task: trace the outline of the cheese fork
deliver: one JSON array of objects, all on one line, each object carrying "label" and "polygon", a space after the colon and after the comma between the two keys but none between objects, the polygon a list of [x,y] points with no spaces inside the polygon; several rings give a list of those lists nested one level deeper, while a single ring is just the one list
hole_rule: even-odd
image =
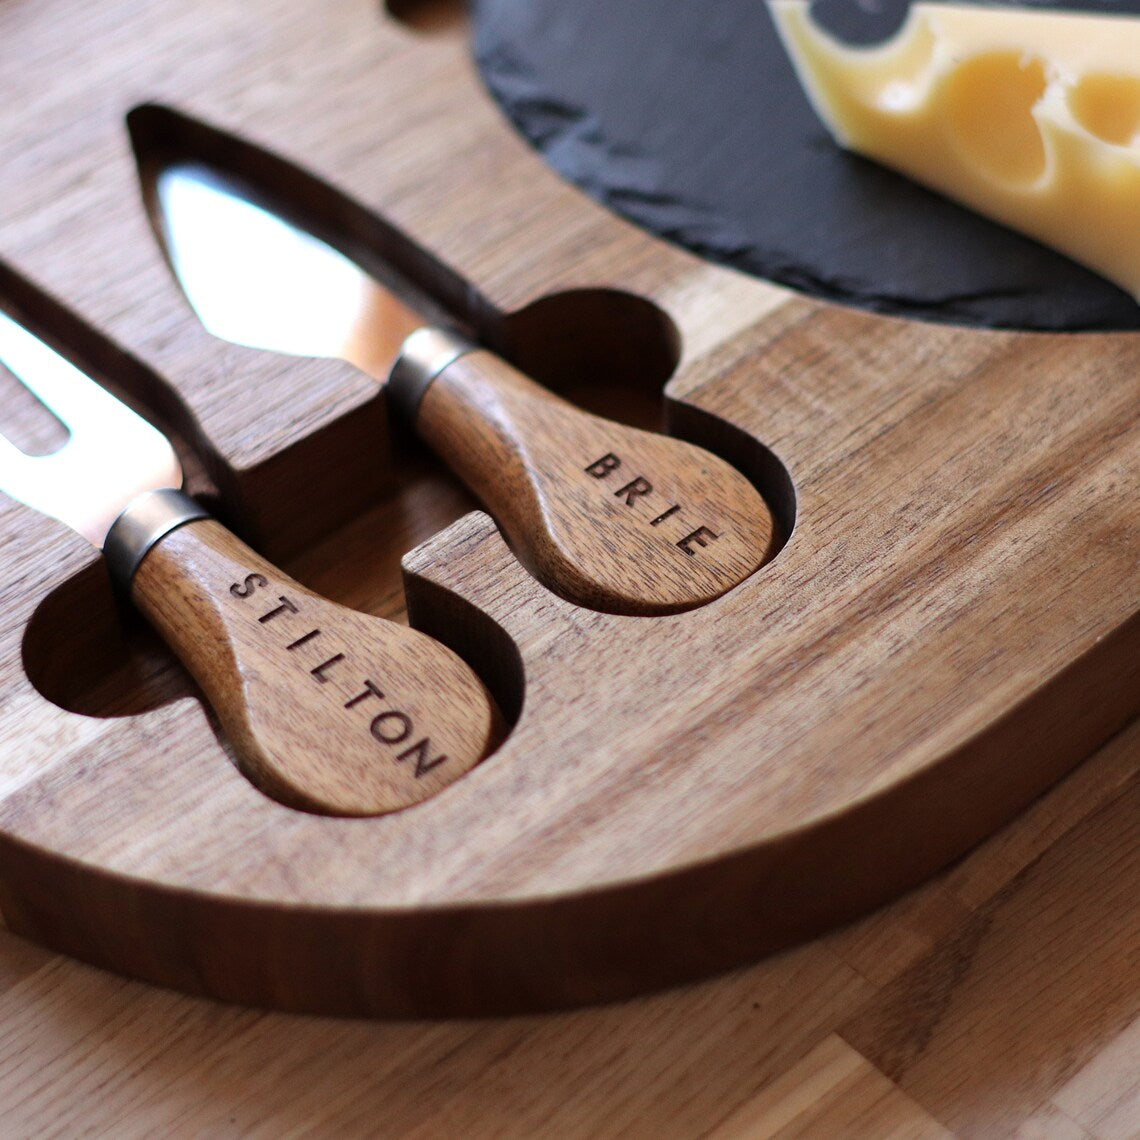
[{"label": "cheese fork", "polygon": [[0,312],[0,362],[48,407],[70,432],[67,441],[53,455],[29,456],[0,435],[0,491],[67,524],[104,552],[112,579],[151,623],[192,674],[220,720],[244,773],[259,787],[284,804],[329,815],[375,815],[420,802],[468,771],[490,750],[501,731],[493,700],[470,668],[454,652],[418,631],[338,605],[305,589],[242,543],[181,490],[182,469],[171,443],[154,427],[9,315]]}]

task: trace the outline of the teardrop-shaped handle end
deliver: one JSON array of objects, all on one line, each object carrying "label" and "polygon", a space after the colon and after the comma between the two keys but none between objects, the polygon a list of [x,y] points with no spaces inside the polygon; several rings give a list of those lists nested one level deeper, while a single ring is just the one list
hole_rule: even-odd
[{"label": "teardrop-shaped handle end", "polygon": [[477,764],[503,737],[503,724],[491,696],[470,668],[451,650],[419,631],[348,609],[310,592],[261,558],[212,519],[187,523],[167,535],[142,559],[131,584],[132,599],[192,673],[218,716],[243,770],[255,784],[282,803],[318,813],[358,816],[382,814],[413,805],[439,792]]},{"label": "teardrop-shaped handle end", "polygon": [[686,441],[637,429],[584,412],[544,389],[491,353],[476,349],[446,362],[417,397],[415,429],[479,496],[500,525],[520,560],[551,590],[583,606],[615,613],[662,615],[703,605],[738,585],[772,556],[776,530],[772,514],[756,487],[741,472],[708,451]]}]

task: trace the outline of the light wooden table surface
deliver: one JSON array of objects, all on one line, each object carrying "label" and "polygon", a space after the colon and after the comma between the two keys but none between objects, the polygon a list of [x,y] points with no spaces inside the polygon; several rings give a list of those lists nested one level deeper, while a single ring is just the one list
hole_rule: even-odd
[{"label": "light wooden table surface", "polygon": [[627,1003],[565,1014],[490,1021],[375,1023],[271,1014],[195,1000],[116,977],[53,955],[10,935],[0,936],[0,1018],[4,1027],[0,1074],[0,1132],[5,1138],[86,1135],[125,1137],[335,1135],[360,1136],[920,1136],[1125,1137],[1140,1134],[1140,726],[1134,724],[1015,822],[939,878],[852,927],[724,978]]}]

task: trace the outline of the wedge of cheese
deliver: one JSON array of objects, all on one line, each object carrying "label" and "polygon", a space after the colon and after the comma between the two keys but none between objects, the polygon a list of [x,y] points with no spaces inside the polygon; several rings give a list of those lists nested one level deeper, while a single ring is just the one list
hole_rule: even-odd
[{"label": "wedge of cheese", "polygon": [[902,172],[996,220],[1040,240],[1106,276],[1140,299],[1140,17],[926,3],[912,3],[906,23],[891,41],[870,48],[845,46],[820,29],[808,14],[808,0],[768,0],[776,25],[813,107],[840,144]]}]

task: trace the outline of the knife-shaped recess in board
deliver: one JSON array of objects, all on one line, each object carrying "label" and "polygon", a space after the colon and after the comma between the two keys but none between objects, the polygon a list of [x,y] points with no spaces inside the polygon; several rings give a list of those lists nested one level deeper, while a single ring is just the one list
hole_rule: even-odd
[{"label": "knife-shaped recess in board", "polygon": [[306,590],[244,545],[181,490],[182,470],[175,451],[164,435],[12,317],[0,311],[0,362],[52,411],[70,432],[64,446],[47,456],[29,456],[0,436],[0,491],[67,524],[104,552],[112,579],[158,631],[194,677],[219,718],[245,774],[266,793],[290,806],[332,815],[375,815],[405,807],[431,796],[473,767],[496,744],[502,729],[493,701],[473,671],[452,651],[419,631],[348,609]]},{"label": "knife-shaped recess in board", "polygon": [[745,579],[772,555],[774,527],[769,508],[753,484],[734,467],[697,445],[591,415],[563,400],[451,327],[434,326],[353,260],[292,221],[272,192],[209,165],[186,161],[159,166],[142,174],[152,218],[178,281],[202,323],[214,335],[240,344],[300,355],[342,358],[387,385],[388,405],[445,461],[494,516],[520,561],[549,588],[579,605],[620,614],[657,614],[683,611],[713,600]]}]

